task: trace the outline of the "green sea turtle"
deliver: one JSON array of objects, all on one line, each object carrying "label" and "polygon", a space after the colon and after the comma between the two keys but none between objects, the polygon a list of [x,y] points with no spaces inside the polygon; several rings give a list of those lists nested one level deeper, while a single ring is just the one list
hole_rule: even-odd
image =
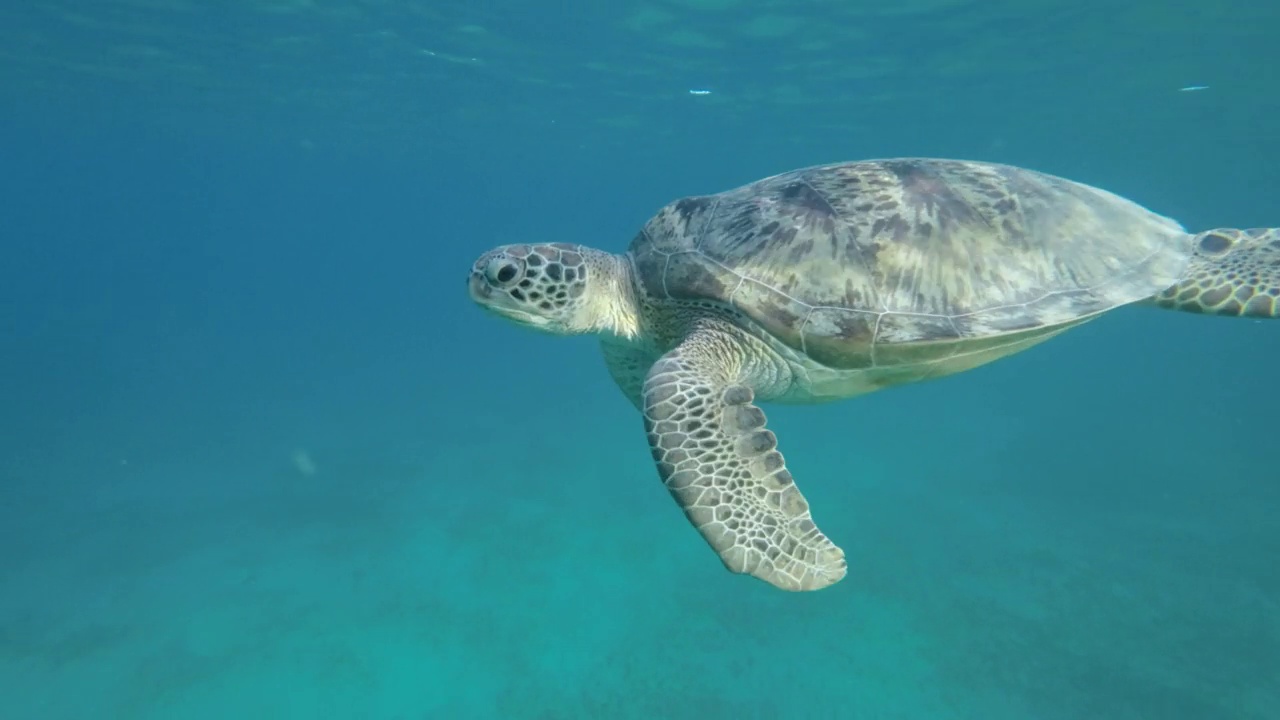
[{"label": "green sea turtle", "polygon": [[641,415],[659,476],[687,517],[731,572],[749,574],[785,590],[816,590],[837,582],[846,574],[845,554],[818,529],[756,402],[813,403],[862,395],[873,390],[962,372],[1031,347],[1118,306],[1140,303],[1198,313],[1263,318],[1280,317],[1280,229],[1219,229],[1190,234],[1177,223],[1104,190],[1027,169],[981,162],[909,158],[844,163],[794,170],[714,195],[687,197],[664,206],[644,225],[623,255],[560,242],[504,245],[480,255],[469,272],[469,294],[481,306],[514,322],[556,334],[600,333],[607,370]]}]

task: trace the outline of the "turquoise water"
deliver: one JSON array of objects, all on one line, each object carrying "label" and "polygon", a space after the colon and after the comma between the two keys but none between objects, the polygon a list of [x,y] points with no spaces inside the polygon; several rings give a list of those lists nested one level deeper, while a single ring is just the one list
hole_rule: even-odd
[{"label": "turquoise water", "polygon": [[1274,90],[1280,11],[1264,3],[913,0],[894,4],[720,0],[552,4],[530,3],[123,0],[0,4],[0,709],[2,720],[556,718],[1138,719],[1261,720],[1280,717],[1279,325],[1126,307],[1028,352],[962,375],[825,406],[766,408],[791,468],[826,532],[848,552],[849,577],[820,593],[788,594],[724,570],[657,481],[637,414],[609,381],[592,338],[550,338],[503,323],[473,307],[462,284],[473,257],[499,242],[568,241],[619,251],[660,204],[806,165],[895,154],[961,157],[1014,163],[1097,184],[1195,227],[1280,225],[1280,98]]}]

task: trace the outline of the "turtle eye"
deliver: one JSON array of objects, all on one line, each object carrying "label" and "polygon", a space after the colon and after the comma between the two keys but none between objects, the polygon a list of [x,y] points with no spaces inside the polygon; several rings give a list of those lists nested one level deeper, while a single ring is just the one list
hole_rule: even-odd
[{"label": "turtle eye", "polygon": [[485,274],[490,283],[500,287],[507,287],[518,281],[522,273],[522,268],[516,261],[508,257],[499,256],[492,259],[486,264]]}]

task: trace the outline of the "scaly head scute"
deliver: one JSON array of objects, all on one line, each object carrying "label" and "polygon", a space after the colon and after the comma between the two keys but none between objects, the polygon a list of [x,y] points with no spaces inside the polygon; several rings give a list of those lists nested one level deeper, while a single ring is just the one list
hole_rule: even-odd
[{"label": "scaly head scute", "polygon": [[630,310],[630,294],[621,258],[583,246],[564,243],[502,245],[483,254],[473,264],[468,281],[469,293],[473,300],[486,309],[517,323],[555,334],[578,334],[605,330],[626,334],[633,324],[625,320],[635,316]]}]

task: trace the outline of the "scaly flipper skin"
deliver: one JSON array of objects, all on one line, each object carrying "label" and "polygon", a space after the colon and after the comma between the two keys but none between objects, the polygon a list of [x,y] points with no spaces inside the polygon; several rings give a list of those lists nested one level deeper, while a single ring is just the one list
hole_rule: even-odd
[{"label": "scaly flipper skin", "polygon": [[1157,295],[1153,300],[1160,307],[1198,313],[1261,318],[1280,318],[1280,228],[1244,229],[1215,229],[1194,236],[1194,254],[1182,281]]},{"label": "scaly flipper skin", "polygon": [[750,574],[779,588],[793,591],[818,590],[841,580],[846,574],[845,554],[818,529],[811,518],[808,504],[793,482],[762,410],[752,403],[754,393],[738,368],[744,367],[736,339],[712,329],[701,329],[688,336],[682,343],[659,359],[650,370],[643,385],[644,426],[661,479],[693,524],[731,572]]}]

